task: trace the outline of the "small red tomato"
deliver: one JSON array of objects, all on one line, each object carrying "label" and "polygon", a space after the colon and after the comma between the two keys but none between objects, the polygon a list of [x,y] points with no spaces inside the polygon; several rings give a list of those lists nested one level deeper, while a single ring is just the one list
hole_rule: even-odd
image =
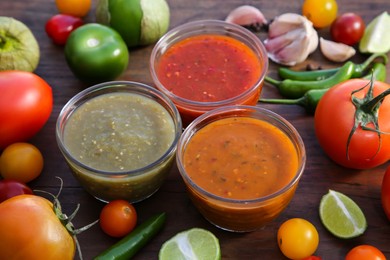
[{"label": "small red tomato", "polygon": [[45,28],[47,35],[52,39],[55,44],[61,45],[65,45],[67,39],[72,31],[84,24],[83,20],[81,18],[65,14],[57,14],[50,18],[47,22]]},{"label": "small red tomato", "polygon": [[32,190],[25,184],[14,180],[10,180],[4,179],[0,181],[0,203],[12,197],[23,194],[33,194]]},{"label": "small red tomato", "polygon": [[386,260],[386,258],[382,252],[380,250],[373,246],[369,245],[360,245],[351,249],[347,254],[345,260]]},{"label": "small red tomato", "polygon": [[354,13],[345,13],[340,16],[336,18],[336,19],[332,24],[330,30],[332,38],[334,41],[346,44],[351,46],[359,42],[362,37],[364,33],[365,28],[365,24],[362,18],[358,15]]},{"label": "small red tomato", "polygon": [[321,257],[317,256],[310,256],[308,257],[305,258],[300,260],[322,260]]},{"label": "small red tomato", "polygon": [[137,214],[135,209],[132,204],[124,200],[113,200],[104,206],[100,214],[100,225],[103,231],[107,234],[113,237],[122,237],[126,235],[132,231],[136,225],[137,221]]},{"label": "small red tomato", "polygon": [[388,219],[390,220],[390,165],[387,169],[383,178],[381,190],[381,199],[383,208]]}]

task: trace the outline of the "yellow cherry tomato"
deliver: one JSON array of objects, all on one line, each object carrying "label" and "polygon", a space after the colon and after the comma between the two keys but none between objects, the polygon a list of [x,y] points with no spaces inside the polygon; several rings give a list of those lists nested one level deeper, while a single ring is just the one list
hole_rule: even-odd
[{"label": "yellow cherry tomato", "polygon": [[336,19],[338,10],[338,6],[336,0],[305,0],[302,7],[302,14],[308,18],[312,22],[314,27],[319,28],[323,28],[331,25],[334,20]]},{"label": "yellow cherry tomato", "polygon": [[319,242],[319,236],[318,232],[313,224],[306,220],[301,218],[292,218],[283,223],[279,228],[277,235],[278,244],[280,249],[285,256],[290,259],[302,259],[311,256],[317,249]]},{"label": "yellow cherry tomato", "polygon": [[86,16],[91,8],[91,0],[55,0],[58,11],[62,14],[72,15],[78,17],[82,17]]},{"label": "yellow cherry tomato", "polygon": [[1,176],[5,179],[10,179],[25,183],[32,181],[40,175],[42,171],[44,163],[43,157],[41,153],[38,148],[31,144],[22,142],[14,143],[6,147],[1,155],[0,160],[0,172]]}]

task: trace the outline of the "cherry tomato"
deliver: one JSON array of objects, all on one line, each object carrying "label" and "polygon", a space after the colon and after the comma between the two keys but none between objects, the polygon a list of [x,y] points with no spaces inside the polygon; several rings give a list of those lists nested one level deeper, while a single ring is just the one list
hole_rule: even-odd
[{"label": "cherry tomato", "polygon": [[387,169],[383,178],[381,189],[381,199],[383,208],[388,219],[390,220],[390,165]]},{"label": "cherry tomato", "polygon": [[380,250],[373,246],[369,245],[359,245],[350,250],[346,256],[345,260],[386,260],[386,258],[382,252]]},{"label": "cherry tomato", "polygon": [[334,20],[335,20],[337,16],[338,6],[336,0],[305,0],[302,7],[302,14],[308,18],[312,22],[314,27],[319,28],[323,28],[331,25]]},{"label": "cherry tomato", "polygon": [[311,256],[317,249],[319,242],[319,235],[314,225],[308,221],[304,219],[300,218],[293,218],[286,221],[280,226],[277,234],[278,244],[280,249],[285,256],[291,259],[300,259]]},{"label": "cherry tomato", "polygon": [[66,14],[79,17],[83,17],[86,16],[91,8],[91,0],[55,0],[56,5],[58,10],[61,14]]},{"label": "cherry tomato", "polygon": [[[362,98],[367,97],[367,93],[370,87],[370,81],[362,79],[351,79],[336,85],[329,89],[319,101],[314,117],[316,135],[319,143],[327,155],[335,162],[347,168],[360,169],[368,169],[382,164],[386,162],[390,159],[390,135],[385,133],[390,133],[390,96],[385,97],[383,101],[378,103],[379,107],[378,111],[372,111],[370,115],[361,109],[369,110],[366,106],[359,109],[359,116],[355,117],[356,110],[355,103],[363,102],[367,105],[367,101],[361,101]],[[371,118],[376,118],[379,128],[382,133],[363,129],[359,120],[365,120]],[[373,87],[373,95],[374,97],[390,89],[390,85],[379,81],[375,81]],[[366,125],[371,129],[376,128],[371,122]],[[352,92],[365,87],[365,88],[353,94],[352,99]],[[352,130],[355,123],[357,127],[355,131]]]},{"label": "cherry tomato", "polygon": [[330,30],[332,38],[334,41],[346,44],[351,46],[359,42],[362,37],[364,33],[365,28],[365,24],[362,18],[358,15],[354,13],[345,13],[340,16],[336,18],[336,19],[332,24]]},{"label": "cherry tomato", "polygon": [[135,209],[132,204],[124,200],[113,200],[104,206],[101,212],[100,217],[100,225],[103,231],[107,234],[113,237],[122,237],[126,235],[132,231],[136,225],[137,221],[137,214]]},{"label": "cherry tomato", "polygon": [[55,44],[61,45],[65,45],[66,42],[71,32],[85,23],[83,21],[81,18],[69,15],[63,14],[57,14],[50,18],[47,22],[45,26],[45,30],[48,36],[52,39]]},{"label": "cherry tomato", "polygon": [[322,258],[318,256],[311,256],[307,257],[300,260],[321,260]]},{"label": "cherry tomato", "polygon": [[32,137],[42,128],[49,118],[52,111],[53,101],[52,89],[42,78],[31,72],[19,71],[1,71],[0,76],[0,150],[15,142],[25,141]]},{"label": "cherry tomato", "polygon": [[43,168],[44,162],[43,157],[41,153],[38,148],[31,144],[27,143],[14,143],[7,147],[6,148],[1,155],[0,160],[0,170],[1,176],[5,179],[10,179],[18,181],[24,183],[31,181],[38,177],[41,173]]},{"label": "cherry tomato", "polygon": [[55,260],[60,259],[69,260],[74,259],[75,251],[75,243],[71,235],[58,218],[53,209],[53,204],[45,198],[38,196],[25,194],[13,197],[1,203],[0,204],[0,259],[43,259],[47,260],[51,259]]},{"label": "cherry tomato", "polygon": [[32,190],[25,184],[14,180],[10,180],[4,179],[0,181],[0,203],[10,198],[18,195],[27,194],[33,194]]}]

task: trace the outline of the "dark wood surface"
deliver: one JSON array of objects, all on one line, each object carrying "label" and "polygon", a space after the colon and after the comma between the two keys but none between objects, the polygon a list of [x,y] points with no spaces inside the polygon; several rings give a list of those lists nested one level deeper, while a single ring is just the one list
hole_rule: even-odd
[{"label": "dark wood surface", "polygon": [[[201,227],[212,231],[220,240],[223,259],[285,259],[279,250],[276,241],[277,229],[283,221],[295,217],[305,218],[315,225],[320,235],[320,243],[316,254],[326,260],[342,259],[351,248],[360,244],[370,244],[380,248],[390,259],[390,223],[386,218],[381,206],[380,195],[381,181],[385,170],[389,163],[373,169],[361,171],[345,169],[331,162],[322,151],[315,137],[312,116],[306,114],[303,108],[297,106],[261,105],[278,113],[290,121],[297,129],[303,138],[307,151],[308,158],[306,168],[294,198],[286,210],[274,221],[256,232],[237,234],[219,230],[207,222],[196,210],[185,193],[185,189],[176,167],[158,192],[150,198],[135,205],[139,215],[139,223],[157,212],[167,212],[167,222],[162,232],[137,254],[136,259],[156,259],[162,243],[178,232],[193,227]],[[75,227],[80,227],[97,219],[104,204],[91,196],[82,189],[72,175],[59,151],[55,139],[55,123],[60,110],[69,99],[87,86],[75,78],[68,68],[64,58],[63,48],[53,44],[44,31],[45,22],[53,15],[58,13],[53,0],[0,0],[0,15],[13,17],[20,20],[29,26],[39,41],[41,52],[40,64],[35,73],[42,77],[52,86],[54,95],[54,108],[48,123],[30,142],[34,144],[42,151],[45,161],[44,171],[40,177],[29,184],[32,188],[45,190],[56,193],[59,187],[59,182],[54,176],[60,176],[64,181],[64,188],[60,197],[65,213],[70,214],[79,202],[82,206],[74,221]],[[269,20],[279,14],[290,12],[300,13],[303,0],[246,1],[242,0],[168,0],[171,10],[171,28],[186,22],[201,19],[224,19],[231,9],[243,4],[251,4],[261,9]],[[345,193],[359,204],[367,217],[368,228],[364,235],[350,240],[341,240],[331,235],[321,224],[318,214],[319,201],[329,188]],[[149,56],[153,46],[130,50],[130,63],[128,69],[119,79],[137,81],[152,85],[148,67]],[[349,11],[359,13],[367,23],[383,11],[390,11],[390,0],[338,0],[340,13]],[[85,259],[91,259],[118,240],[105,236],[97,225],[78,236]],[[331,67],[340,65],[326,61],[318,50],[302,66],[309,62],[326,67]],[[261,97],[279,97],[278,91],[265,84]],[[276,65],[270,62],[269,75],[276,77]],[[85,19],[86,23],[95,21],[93,10]],[[330,31],[326,28],[319,31],[321,36],[328,37]],[[357,55],[352,59],[357,62],[364,60],[365,56]],[[265,39],[265,34],[258,34],[261,39]],[[390,80],[390,69],[388,65],[388,77]]]}]

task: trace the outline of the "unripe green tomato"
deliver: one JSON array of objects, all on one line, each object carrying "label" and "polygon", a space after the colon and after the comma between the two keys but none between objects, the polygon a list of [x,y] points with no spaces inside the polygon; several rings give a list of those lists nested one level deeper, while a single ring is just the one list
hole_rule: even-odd
[{"label": "unripe green tomato", "polygon": [[99,0],[96,9],[96,18],[97,22],[107,25],[116,30],[122,36],[128,47],[133,47],[151,44],[157,41],[160,37],[166,33],[169,27],[170,17],[170,10],[166,0]]},{"label": "unripe green tomato", "polygon": [[122,74],[127,69],[129,58],[129,53],[126,45],[118,32],[107,26],[95,23],[89,23],[78,28],[70,34],[70,35],[65,46],[65,54],[66,60],[70,68],[77,78],[85,82],[92,83],[98,83],[113,80]]}]

